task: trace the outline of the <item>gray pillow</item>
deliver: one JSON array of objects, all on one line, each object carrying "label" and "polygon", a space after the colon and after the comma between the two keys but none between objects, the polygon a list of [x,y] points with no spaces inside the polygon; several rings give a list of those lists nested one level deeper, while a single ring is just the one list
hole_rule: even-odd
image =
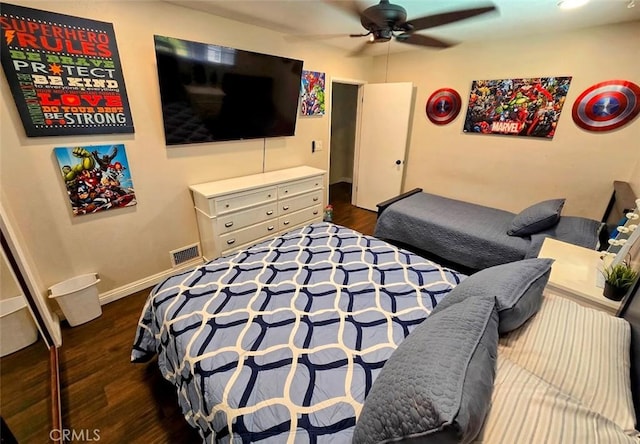
[{"label": "gray pillow", "polygon": [[507,232],[508,235],[521,237],[536,233],[542,230],[547,229],[555,225],[559,221],[561,212],[565,202],[565,198],[542,201],[523,210],[515,216]]},{"label": "gray pillow", "polygon": [[545,258],[532,258],[499,265],[484,269],[466,278],[459,284],[435,307],[432,314],[465,300],[470,297],[495,297],[500,321],[499,326],[499,333],[506,333],[519,327],[538,311],[542,302],[542,294],[550,276],[553,259]]},{"label": "gray pillow", "polygon": [[368,394],[354,431],[353,444],[363,444],[396,441],[442,444],[472,441],[479,433],[490,404],[494,381],[498,338],[498,318],[494,298],[470,298],[437,313],[433,313],[404,340],[388,359]]}]

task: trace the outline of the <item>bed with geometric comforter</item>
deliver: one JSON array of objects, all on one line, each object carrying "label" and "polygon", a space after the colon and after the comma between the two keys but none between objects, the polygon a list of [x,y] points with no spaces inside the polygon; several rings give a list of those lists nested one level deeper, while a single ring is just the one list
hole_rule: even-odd
[{"label": "bed with geometric comforter", "polygon": [[385,362],[402,341],[465,276],[380,240],[334,224],[318,222],[167,279],[154,288],[144,307],[137,329],[132,354],[132,362],[143,362],[157,355],[162,376],[175,385],[182,410],[188,422],[199,430],[204,442],[317,443],[349,443],[366,396]]}]

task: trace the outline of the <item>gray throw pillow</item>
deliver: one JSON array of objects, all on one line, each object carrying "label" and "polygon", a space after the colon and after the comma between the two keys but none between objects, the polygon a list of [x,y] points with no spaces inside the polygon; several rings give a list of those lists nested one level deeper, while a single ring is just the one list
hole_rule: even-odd
[{"label": "gray throw pillow", "polygon": [[542,230],[547,229],[555,225],[559,221],[561,212],[565,202],[565,198],[542,201],[523,210],[515,216],[507,232],[508,235],[521,237],[536,233]]},{"label": "gray throw pillow", "polygon": [[480,431],[490,404],[495,376],[498,336],[498,319],[494,298],[470,298],[437,313],[433,313],[424,321],[403,341],[386,362],[365,400],[364,406],[354,428],[353,444],[385,443],[398,441],[417,443],[467,443],[472,441]]},{"label": "gray throw pillow", "polygon": [[433,310],[432,314],[472,297],[495,297],[500,320],[499,327],[499,333],[506,333],[519,327],[538,311],[542,302],[542,294],[550,276],[553,259],[545,258],[531,258],[486,268],[466,278],[452,290]]}]

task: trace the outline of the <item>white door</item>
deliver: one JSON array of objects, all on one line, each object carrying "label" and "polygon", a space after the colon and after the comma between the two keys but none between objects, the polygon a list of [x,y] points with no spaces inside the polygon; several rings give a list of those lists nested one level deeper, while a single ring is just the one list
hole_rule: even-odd
[{"label": "white door", "polygon": [[377,212],[378,203],[400,194],[404,169],[413,87],[413,83],[367,84],[363,86],[363,102],[361,108],[361,121],[357,157],[357,167],[353,205]]}]

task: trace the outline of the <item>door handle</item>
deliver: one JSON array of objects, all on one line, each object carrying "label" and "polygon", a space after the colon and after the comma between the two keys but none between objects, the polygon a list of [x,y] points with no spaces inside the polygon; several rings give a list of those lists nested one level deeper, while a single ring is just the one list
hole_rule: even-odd
[{"label": "door handle", "polygon": [[401,165],[402,161],[400,160],[396,160],[395,164],[397,165]]}]

